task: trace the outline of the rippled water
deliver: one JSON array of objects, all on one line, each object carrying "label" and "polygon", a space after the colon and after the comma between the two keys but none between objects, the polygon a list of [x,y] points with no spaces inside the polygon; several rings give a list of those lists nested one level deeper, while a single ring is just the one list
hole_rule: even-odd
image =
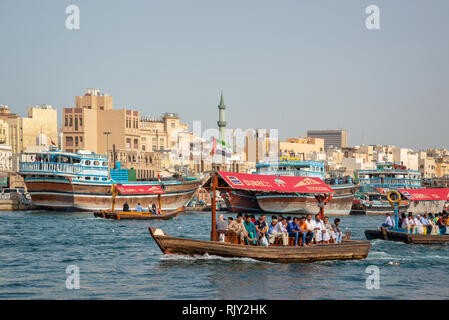
[{"label": "rippled water", "polygon": [[[167,221],[117,221],[94,218],[92,214],[80,213],[59,213],[39,211],[29,212],[0,212],[0,299],[267,299],[432,299],[449,298],[448,277],[449,245],[427,246],[413,245],[377,240],[372,242],[372,248],[367,259],[360,261],[336,261],[287,265],[259,262],[249,259],[232,259],[205,256],[201,257],[163,256],[148,232],[148,225],[159,227],[171,235],[207,239],[210,228],[210,213],[184,213],[175,219]],[[342,225],[353,232],[353,239],[364,239],[363,231],[367,228],[374,228],[383,221],[383,217],[342,217]],[[380,290],[367,290],[366,285],[366,268],[371,265],[380,267]],[[67,265],[77,265],[80,270],[80,290],[66,290]],[[399,262],[399,267],[388,263]]]}]

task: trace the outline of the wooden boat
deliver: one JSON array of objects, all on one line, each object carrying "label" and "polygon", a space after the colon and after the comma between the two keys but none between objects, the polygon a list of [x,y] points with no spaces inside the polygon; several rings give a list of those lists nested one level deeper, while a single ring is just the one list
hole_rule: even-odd
[{"label": "wooden boat", "polygon": [[417,234],[412,234],[404,232],[394,231],[383,227],[379,230],[365,230],[365,235],[368,240],[381,239],[381,240],[402,242],[410,244],[443,244],[449,242],[449,235],[439,235]]},{"label": "wooden boat", "polygon": [[[344,240],[338,244],[318,244],[311,246],[304,247],[288,246],[280,246],[272,245],[267,247],[261,246],[244,245],[240,244],[234,232],[230,231],[217,231],[216,226],[216,208],[212,204],[212,228],[210,241],[200,240],[169,236],[160,229],[151,227],[149,229],[150,234],[164,254],[199,255],[210,254],[225,257],[251,258],[256,260],[280,263],[289,263],[310,262],[328,260],[343,260],[362,259],[366,258],[369,252],[371,245],[369,241],[364,241]],[[219,172],[217,175],[213,175],[212,184],[212,203],[215,203],[216,189],[218,185],[218,176],[222,179],[225,173]],[[221,232],[224,236],[224,242],[218,241]],[[320,206],[320,212],[322,216],[324,212],[324,206]],[[325,196],[317,194],[317,199],[321,199]]]},{"label": "wooden boat", "polygon": [[161,214],[157,215],[150,212],[146,212],[118,211],[113,212],[109,210],[102,210],[99,212],[94,212],[94,216],[97,217],[109,219],[113,219],[120,220],[124,219],[147,220],[166,220],[174,218],[180,214],[185,208],[179,208],[175,210],[166,211]]},{"label": "wooden boat", "polygon": [[149,227],[149,232],[161,250],[165,254],[202,255],[206,254],[227,257],[250,258],[261,261],[281,263],[290,263],[311,262],[327,260],[345,260],[362,259],[366,258],[370,249],[370,243],[366,241],[345,240],[339,244],[322,244],[306,247],[284,246],[271,246],[267,247],[259,246],[251,246],[214,241],[207,241],[168,236],[161,229]]}]

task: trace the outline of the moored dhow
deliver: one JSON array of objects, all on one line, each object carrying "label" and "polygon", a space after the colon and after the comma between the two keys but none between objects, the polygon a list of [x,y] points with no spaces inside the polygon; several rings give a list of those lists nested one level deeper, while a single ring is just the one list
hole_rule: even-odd
[{"label": "moored dhow", "polygon": [[[329,215],[349,215],[351,209],[356,187],[351,177],[336,177],[325,179],[324,161],[312,161],[289,157],[281,157],[279,161],[271,162],[261,162],[256,165],[257,170],[254,174],[279,176],[280,181],[285,177],[304,177],[303,185],[309,184],[312,185],[317,183],[316,178],[325,181],[334,191],[332,199],[325,203],[326,207],[326,213]],[[314,196],[310,194],[304,194],[294,193],[290,194],[280,193],[259,193],[251,191],[231,190],[225,197],[230,211],[237,212],[258,212],[290,214],[316,214],[316,200]]]},{"label": "moored dhow", "polygon": [[158,202],[158,194],[152,191],[155,188],[163,187],[165,192],[162,196],[163,210],[169,211],[184,207],[193,197],[195,192],[202,184],[202,178],[191,178],[156,181],[128,181],[127,169],[109,169],[108,157],[85,151],[73,153],[50,149],[50,150],[33,153],[25,153],[21,155],[20,168],[19,172],[24,178],[27,189],[35,206],[48,209],[86,211],[95,211],[111,209],[111,204],[113,187],[116,186],[119,192],[115,200],[116,206],[121,207],[127,202],[130,209],[135,209],[138,203],[147,208]]}]

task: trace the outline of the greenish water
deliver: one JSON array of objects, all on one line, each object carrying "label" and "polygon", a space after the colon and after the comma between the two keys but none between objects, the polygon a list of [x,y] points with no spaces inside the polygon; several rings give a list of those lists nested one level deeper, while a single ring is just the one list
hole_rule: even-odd
[{"label": "greenish water", "polygon": [[[449,299],[448,277],[449,245],[432,246],[414,245],[377,240],[372,242],[372,248],[367,259],[359,261],[334,261],[305,264],[294,264],[284,265],[260,262],[249,259],[231,259],[209,256],[196,257],[174,256],[163,256],[148,232],[149,225],[161,228],[170,235],[208,239],[210,227],[210,215],[206,212],[183,213],[175,219],[167,221],[117,221],[95,218],[90,213],[58,213],[41,211],[27,212],[0,212],[0,299],[7,299],[409,299]],[[353,232],[353,239],[364,239],[363,230],[375,228],[383,221],[383,217],[358,217],[342,217],[342,227]],[[70,265],[78,266],[80,273],[80,290],[70,290],[66,288],[66,268]],[[379,289],[368,290],[366,286],[366,268],[375,265],[380,270]]]}]

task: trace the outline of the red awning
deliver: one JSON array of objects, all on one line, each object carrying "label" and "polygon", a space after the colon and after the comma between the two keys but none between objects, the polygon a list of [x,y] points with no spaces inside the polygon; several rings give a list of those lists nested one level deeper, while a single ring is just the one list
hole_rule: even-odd
[{"label": "red awning", "polygon": [[449,189],[447,188],[434,188],[432,189],[398,189],[398,191],[411,201],[420,201],[441,200],[445,200],[445,201],[449,200]]},{"label": "red awning", "polygon": [[257,191],[292,193],[333,193],[334,191],[319,178],[313,177],[304,177],[282,176],[250,174],[226,172],[218,171],[219,175],[226,181],[228,185],[234,189],[239,189]]},{"label": "red awning", "polygon": [[161,194],[165,193],[163,189],[160,186],[156,185],[141,185],[143,186],[138,185],[134,185],[130,186],[126,185],[117,185],[116,188],[119,192],[121,194]]}]

